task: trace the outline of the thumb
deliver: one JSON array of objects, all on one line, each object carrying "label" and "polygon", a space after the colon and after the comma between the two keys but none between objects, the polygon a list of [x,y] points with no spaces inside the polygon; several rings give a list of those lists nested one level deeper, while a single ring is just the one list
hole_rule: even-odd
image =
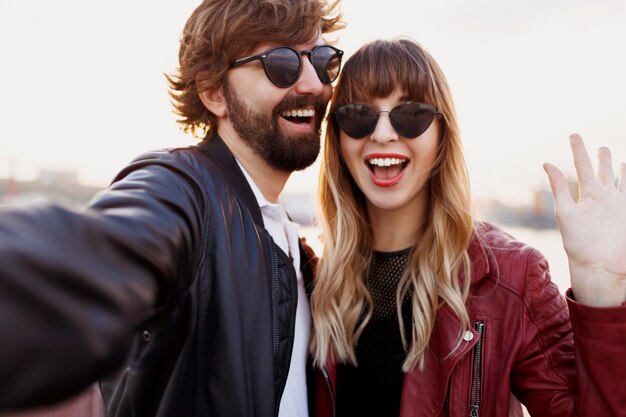
[{"label": "thumb", "polygon": [[543,166],[545,172],[547,173],[551,189],[555,204],[555,207],[565,207],[574,204],[573,200],[568,187],[567,181],[563,173],[555,166],[549,163],[544,163]]}]

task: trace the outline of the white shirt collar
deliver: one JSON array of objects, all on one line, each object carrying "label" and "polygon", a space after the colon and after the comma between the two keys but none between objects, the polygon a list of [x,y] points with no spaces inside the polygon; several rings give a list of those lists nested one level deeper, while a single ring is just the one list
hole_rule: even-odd
[{"label": "white shirt collar", "polygon": [[258,204],[261,210],[263,215],[267,216],[277,221],[283,221],[288,220],[286,212],[280,203],[270,203],[263,195],[261,191],[256,184],[252,178],[240,162],[237,159],[237,162],[254,194]]}]

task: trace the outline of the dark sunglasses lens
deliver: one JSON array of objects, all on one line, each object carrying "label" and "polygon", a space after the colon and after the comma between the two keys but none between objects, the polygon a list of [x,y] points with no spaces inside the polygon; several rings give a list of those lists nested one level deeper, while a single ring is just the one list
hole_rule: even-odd
[{"label": "dark sunglasses lens", "polygon": [[433,121],[436,113],[435,109],[431,106],[421,103],[407,103],[395,107],[390,113],[390,120],[395,130],[401,135],[406,138],[415,138],[421,135],[429,128]]},{"label": "dark sunglasses lens", "polygon": [[341,130],[351,138],[358,139],[364,138],[374,130],[377,122],[378,116],[376,112],[373,109],[366,105],[358,104],[347,104],[338,108],[335,113],[335,119]]},{"label": "dark sunglasses lens", "polygon": [[330,84],[336,79],[339,73],[341,61],[341,55],[333,48],[326,45],[316,47],[311,54],[311,62],[321,82],[325,84]]},{"label": "dark sunglasses lens", "polygon": [[273,50],[269,53],[263,63],[266,73],[271,81],[279,87],[288,87],[294,84],[297,80],[299,76],[301,63],[299,54],[295,51],[289,48],[280,47]]}]

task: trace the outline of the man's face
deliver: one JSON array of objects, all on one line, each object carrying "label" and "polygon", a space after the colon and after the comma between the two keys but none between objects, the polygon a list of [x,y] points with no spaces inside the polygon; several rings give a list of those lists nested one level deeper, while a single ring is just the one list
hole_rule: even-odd
[{"label": "man's face", "polygon": [[[277,87],[266,77],[260,61],[256,60],[229,71],[224,90],[228,118],[238,136],[271,166],[279,171],[290,172],[306,168],[316,160],[320,147],[320,128],[331,93],[330,85],[322,84],[315,72],[307,56],[302,58],[302,72],[299,79],[293,86],[286,88]],[[321,35],[311,43],[292,46],[297,50],[311,49],[322,42]],[[262,44],[249,55],[264,51],[276,45]]]}]

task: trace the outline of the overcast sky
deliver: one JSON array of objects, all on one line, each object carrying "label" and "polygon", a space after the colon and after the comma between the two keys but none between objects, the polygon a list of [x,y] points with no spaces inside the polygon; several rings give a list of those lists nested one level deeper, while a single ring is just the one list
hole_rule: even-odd
[{"label": "overcast sky", "polygon": [[[548,185],[540,164],[549,161],[573,172],[567,139],[569,132],[581,132],[593,154],[598,146],[609,145],[614,151],[614,163],[626,162],[626,60],[624,51],[626,3],[620,0],[529,0],[516,2],[489,0],[386,0],[375,7],[363,0],[344,0],[342,8],[349,27],[338,34],[338,45],[348,54],[370,39],[408,36],[422,43],[439,62],[447,76],[455,99],[475,196],[495,196],[513,202],[525,200],[531,188]],[[146,0],[94,2],[73,0],[0,0],[0,178],[12,174],[25,179],[34,177],[39,169],[76,170],[84,183],[105,185],[132,157],[150,148],[190,144],[193,140],[179,132],[169,102],[163,74],[176,68],[179,36],[186,19],[199,2],[188,0],[164,1]],[[292,177],[286,190],[315,189],[318,166]]]}]

